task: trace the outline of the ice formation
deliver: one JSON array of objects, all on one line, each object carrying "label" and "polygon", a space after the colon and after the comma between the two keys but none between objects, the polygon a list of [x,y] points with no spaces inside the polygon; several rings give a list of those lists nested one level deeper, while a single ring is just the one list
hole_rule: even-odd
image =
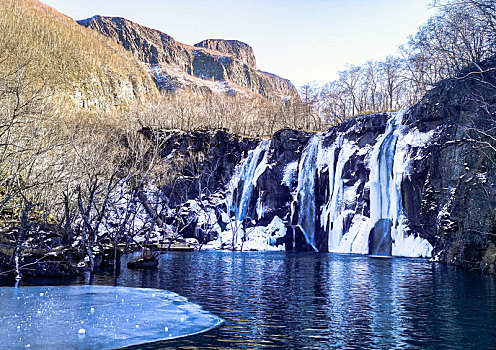
[{"label": "ice formation", "polygon": [[316,251],[314,236],[314,225],[316,214],[315,201],[314,199],[315,177],[318,155],[321,142],[320,135],[317,134],[312,137],[302,155],[298,168],[298,184],[295,193],[294,200],[298,205],[292,206],[292,208],[298,208],[297,212],[291,213],[291,217],[297,214],[297,224],[305,236],[306,242]]},{"label": "ice formation", "polygon": [[89,286],[0,288],[0,299],[2,306],[0,310],[0,322],[2,329],[0,340],[3,349],[20,349],[28,347],[35,349],[113,349],[191,335],[206,331],[222,323],[222,319],[205,311],[199,306],[174,293],[161,290],[87,285]]},{"label": "ice formation", "polygon": [[[248,156],[236,167],[234,176],[231,179],[228,185],[228,196],[227,203],[229,211],[234,211],[237,220],[243,220],[246,216],[248,206],[251,199],[253,190],[259,177],[265,170],[267,166],[267,162],[268,152],[270,144],[270,140],[264,140],[253,150],[248,152]],[[234,192],[236,189],[241,192],[236,196]],[[264,158],[260,159],[262,155],[262,153]]]},{"label": "ice formation", "polygon": [[[356,142],[348,139],[342,134],[337,135],[331,146],[323,147],[325,133],[312,136],[302,153],[299,161],[287,164],[284,169],[281,184],[290,188],[294,197],[290,214],[286,221],[286,227],[291,225],[299,227],[308,245],[317,251],[315,235],[318,224],[328,235],[327,250],[331,252],[369,254],[369,234],[376,223],[381,219],[391,220],[391,231],[381,233],[390,235],[392,243],[391,253],[396,256],[427,257],[431,256],[432,248],[428,241],[409,231],[402,204],[401,189],[403,179],[410,174],[411,157],[412,149],[426,144],[432,137],[432,132],[422,133],[401,124],[406,111],[391,113],[384,133],[378,137],[373,146],[359,147]],[[256,180],[267,167],[268,142],[264,141],[239,165],[231,183],[231,194],[235,188],[242,193],[236,212],[237,228],[245,218]],[[363,157],[370,172],[368,180],[365,184],[360,179],[353,181],[347,181],[343,178],[345,167],[352,157]],[[316,180],[325,172],[329,175],[324,204],[320,207],[316,207]],[[237,245],[236,237],[243,238],[245,246],[249,246],[251,237],[244,233],[238,236],[232,234],[232,227],[220,239],[229,240],[231,244]],[[265,205],[260,196],[255,203],[259,219],[263,216]],[[369,203],[370,215],[364,214],[364,190],[369,190],[370,198]],[[258,233],[256,241],[261,243],[263,234]]]}]

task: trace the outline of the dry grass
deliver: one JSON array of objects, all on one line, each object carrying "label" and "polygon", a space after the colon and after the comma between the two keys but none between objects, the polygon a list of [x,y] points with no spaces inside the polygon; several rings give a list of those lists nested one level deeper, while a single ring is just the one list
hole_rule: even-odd
[{"label": "dry grass", "polygon": [[25,61],[29,76],[35,77],[55,95],[69,97],[75,105],[108,109],[134,99],[142,99],[149,94],[156,94],[155,85],[146,70],[126,51],[108,39],[77,24],[74,20],[35,0],[2,0],[0,6],[0,72],[8,75],[9,69]]}]

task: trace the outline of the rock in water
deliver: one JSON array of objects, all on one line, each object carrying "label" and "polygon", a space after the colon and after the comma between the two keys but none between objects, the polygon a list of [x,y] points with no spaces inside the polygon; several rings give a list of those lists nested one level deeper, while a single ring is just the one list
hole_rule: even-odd
[{"label": "rock in water", "polygon": [[146,250],[143,254],[136,258],[128,262],[127,265],[128,268],[136,269],[145,268],[157,268],[158,266],[158,259],[156,255]]},{"label": "rock in water", "polygon": [[392,235],[391,237],[392,219],[379,219],[372,229],[369,236],[369,255],[386,256],[392,256]]}]

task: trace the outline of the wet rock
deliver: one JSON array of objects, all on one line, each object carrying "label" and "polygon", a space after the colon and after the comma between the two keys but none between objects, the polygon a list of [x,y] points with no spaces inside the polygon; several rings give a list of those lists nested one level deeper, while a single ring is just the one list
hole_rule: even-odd
[{"label": "wet rock", "polygon": [[140,269],[157,268],[159,263],[158,258],[155,254],[148,253],[140,256],[134,259],[133,259],[127,263],[127,267],[131,269]]},{"label": "wet rock", "polygon": [[384,256],[392,256],[392,239],[391,235],[392,221],[389,219],[380,219],[374,226],[371,231],[369,235],[369,255]]}]

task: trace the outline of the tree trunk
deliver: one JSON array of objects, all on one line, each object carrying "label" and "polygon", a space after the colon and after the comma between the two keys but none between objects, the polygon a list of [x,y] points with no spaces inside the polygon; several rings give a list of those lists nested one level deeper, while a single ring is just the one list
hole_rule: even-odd
[{"label": "tree trunk", "polygon": [[64,197],[65,217],[65,223],[64,232],[62,240],[63,245],[67,246],[72,241],[73,235],[71,223],[71,219],[69,203],[69,198],[68,193],[64,193]]},{"label": "tree trunk", "polygon": [[29,214],[32,209],[33,205],[28,201],[25,206],[21,218],[21,224],[19,228],[19,233],[17,238],[16,247],[14,255],[15,265],[16,277],[16,281],[20,281],[22,278],[22,273],[20,264],[22,257],[22,247],[24,240],[25,235],[29,228]]}]

